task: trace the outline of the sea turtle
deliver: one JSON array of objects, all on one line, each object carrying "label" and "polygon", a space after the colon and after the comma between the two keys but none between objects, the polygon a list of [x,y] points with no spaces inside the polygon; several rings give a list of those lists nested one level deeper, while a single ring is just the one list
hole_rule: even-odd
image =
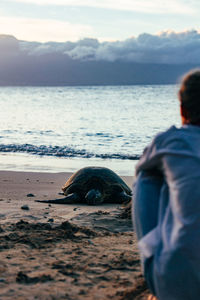
[{"label": "sea turtle", "polygon": [[96,205],[100,204],[104,202],[109,203],[124,203],[130,201],[132,193],[130,188],[126,184],[116,173],[109,169],[104,167],[86,167],[81,169],[76,172],[70,177],[62,188],[65,198],[50,200],[36,200],[40,202],[63,204],[80,203],[86,203],[90,205]]}]

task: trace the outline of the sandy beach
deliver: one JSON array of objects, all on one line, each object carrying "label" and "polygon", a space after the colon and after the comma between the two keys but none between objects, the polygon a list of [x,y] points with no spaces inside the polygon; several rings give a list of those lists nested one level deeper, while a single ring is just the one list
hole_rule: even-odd
[{"label": "sandy beach", "polygon": [[[120,216],[123,210],[122,206],[110,204],[98,206],[76,205],[59,205],[34,202],[37,200],[47,200],[61,197],[61,187],[71,174],[67,173],[40,173],[1,171],[0,178],[0,299],[70,299],[74,300],[85,299],[146,299],[148,291],[141,273],[139,257],[136,238],[133,229],[131,220]],[[128,176],[122,177],[131,188],[133,177]]]}]

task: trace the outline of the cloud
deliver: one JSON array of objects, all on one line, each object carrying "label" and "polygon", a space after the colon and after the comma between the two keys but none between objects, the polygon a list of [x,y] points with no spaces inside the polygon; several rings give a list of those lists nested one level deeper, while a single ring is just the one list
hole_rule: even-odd
[{"label": "cloud", "polygon": [[200,34],[196,31],[189,31],[185,32],[178,33],[172,32],[164,32],[158,35],[153,35],[145,33],[140,35],[136,38],[128,39],[122,42],[110,43],[104,43],[97,53],[96,56],[98,60],[102,56],[103,56],[109,60],[114,61],[118,60],[145,63],[159,63],[174,64],[191,63],[195,63],[200,62],[199,52],[200,46]]},{"label": "cloud", "polygon": [[123,41],[105,42],[100,43],[98,40],[89,38],[73,42],[57,43],[53,42],[45,43],[40,43],[20,42],[20,47],[21,51],[25,51],[31,55],[38,55],[36,56],[44,55],[48,53],[54,53],[67,55],[74,60],[91,61],[106,61],[113,62],[117,61],[128,62],[172,64],[193,64],[200,63],[199,48],[200,50],[200,32],[193,30],[189,31],[179,32],[168,31],[153,35],[146,33],[140,35],[136,38],[130,38]]},{"label": "cloud", "polygon": [[200,57],[199,53],[200,49],[200,32],[193,30],[189,31],[181,32],[168,31],[159,33],[154,35],[146,33],[142,34],[137,37],[130,38],[123,41],[107,42],[99,42],[97,39],[87,38],[73,42],[69,41],[63,42],[48,42],[44,43],[36,42],[20,41],[10,36],[0,35],[0,52],[5,54],[16,53],[23,55],[42,57],[48,54],[56,54],[58,58],[60,56],[83,62],[88,61],[125,62],[163,64],[200,64]]},{"label": "cloud", "polygon": [[192,68],[200,67],[200,58],[199,54],[200,44],[200,33],[196,31],[188,31],[184,32],[165,32],[155,35],[145,33],[135,38],[130,38],[124,41],[106,42],[99,42],[98,40],[89,38],[80,40],[76,42],[49,42],[43,43],[37,42],[21,41],[12,36],[0,35],[0,86],[4,86],[8,85],[15,86],[25,85],[42,86],[91,85],[111,85],[134,84],[152,84],[175,83],[180,76]]},{"label": "cloud", "polygon": [[0,24],[1,32],[7,34],[11,34],[21,40],[32,41],[36,40],[38,41],[45,42],[53,40],[60,41],[60,42],[68,40],[75,41],[82,38],[86,35],[90,36],[93,32],[91,27],[86,25],[78,24],[72,24],[68,22],[53,20],[44,19],[18,18],[4,17],[0,17]]},{"label": "cloud", "polygon": [[131,11],[151,13],[155,14],[160,13],[183,14],[189,14],[195,13],[195,6],[193,2],[189,3],[181,0],[169,0],[163,3],[163,0],[151,0],[153,1],[145,0],[141,1],[141,0],[87,0],[31,0],[13,0],[16,2],[22,2],[27,4],[48,5],[57,5],[68,6],[77,7],[75,6],[84,7],[102,8],[109,9],[127,11]]}]

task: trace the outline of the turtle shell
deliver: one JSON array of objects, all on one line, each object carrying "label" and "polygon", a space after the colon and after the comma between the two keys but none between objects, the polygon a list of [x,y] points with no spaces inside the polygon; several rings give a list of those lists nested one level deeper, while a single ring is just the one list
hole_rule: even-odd
[{"label": "turtle shell", "polygon": [[132,194],[131,190],[123,180],[116,173],[111,170],[107,168],[101,167],[86,167],[81,169],[76,172],[69,178],[65,184],[62,189],[66,196],[69,194],[76,192],[83,198],[87,192],[91,189],[99,189],[102,193],[103,197],[106,198],[110,196],[113,192],[118,190],[119,192],[124,190],[128,195]]}]

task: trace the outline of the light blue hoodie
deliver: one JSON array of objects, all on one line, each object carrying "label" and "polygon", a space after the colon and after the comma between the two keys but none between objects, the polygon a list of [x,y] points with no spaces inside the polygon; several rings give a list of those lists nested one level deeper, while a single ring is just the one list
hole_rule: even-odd
[{"label": "light blue hoodie", "polygon": [[134,207],[133,216],[135,227],[139,242],[139,247],[145,276],[153,293],[161,300],[192,300],[200,299],[200,127],[191,125],[185,125],[180,128],[172,127],[167,131],[156,136],[150,146],[145,149],[144,153],[136,167],[136,174],[137,178],[135,186]]}]

